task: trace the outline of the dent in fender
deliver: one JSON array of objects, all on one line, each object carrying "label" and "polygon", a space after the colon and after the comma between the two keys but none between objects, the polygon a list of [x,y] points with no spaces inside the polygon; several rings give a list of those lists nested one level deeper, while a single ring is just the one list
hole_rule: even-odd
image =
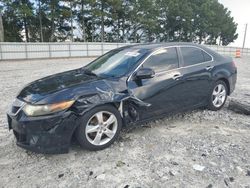
[{"label": "dent in fender", "polygon": [[138,108],[136,107],[148,107],[152,105],[148,103],[146,103],[138,98],[134,95],[133,95],[132,91],[127,89],[121,92],[115,92],[110,85],[106,82],[105,81],[107,87],[104,91],[101,87],[96,87],[95,90],[96,92],[88,96],[85,96],[78,98],[77,102],[81,104],[76,105],[79,111],[80,111],[79,115],[83,115],[83,114],[96,106],[100,105],[101,104],[113,103],[117,104],[117,108],[120,113],[121,117],[127,119],[124,121],[129,122],[134,122],[140,119],[139,114],[136,109]]}]

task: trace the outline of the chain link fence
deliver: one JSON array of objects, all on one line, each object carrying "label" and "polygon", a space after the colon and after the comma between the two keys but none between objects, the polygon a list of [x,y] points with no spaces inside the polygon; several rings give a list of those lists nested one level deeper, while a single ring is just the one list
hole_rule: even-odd
[{"label": "chain link fence", "polygon": [[[92,42],[90,43],[76,42],[70,43],[72,42],[42,43],[24,43],[18,42],[20,43],[10,42],[0,42],[0,60],[15,60],[22,59],[57,58],[81,57],[99,56],[113,49],[124,46],[129,45],[129,43],[96,43]],[[234,47],[216,46],[207,46],[212,49],[224,55],[235,56],[236,50],[241,50],[241,56],[250,56],[250,49],[245,48],[245,49],[238,48]]]}]

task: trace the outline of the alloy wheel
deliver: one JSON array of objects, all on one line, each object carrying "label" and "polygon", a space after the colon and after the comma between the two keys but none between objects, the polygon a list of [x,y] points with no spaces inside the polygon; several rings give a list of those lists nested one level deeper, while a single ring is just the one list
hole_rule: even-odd
[{"label": "alloy wheel", "polygon": [[118,122],[116,117],[113,113],[106,111],[99,111],[92,116],[87,123],[87,125],[85,131],[86,137],[89,142],[94,145],[99,146],[103,145],[111,141],[112,139],[115,135],[117,131],[118,126]]},{"label": "alloy wheel", "polygon": [[223,84],[219,84],[214,88],[212,96],[213,97],[212,101],[214,106],[217,108],[221,107],[224,103],[225,102],[227,93],[226,90],[225,86]]}]

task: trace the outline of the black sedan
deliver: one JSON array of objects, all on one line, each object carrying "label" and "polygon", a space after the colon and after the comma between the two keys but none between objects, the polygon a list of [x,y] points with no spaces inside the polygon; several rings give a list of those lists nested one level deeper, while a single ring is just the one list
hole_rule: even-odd
[{"label": "black sedan", "polygon": [[203,46],[190,43],[165,43],[163,44],[150,44],[127,46],[110,51],[84,67],[46,77],[30,83],[20,91],[7,115],[9,128],[13,130],[18,146],[37,152],[46,153],[63,153],[69,150],[72,137],[75,136],[82,147],[91,150],[99,150],[110,146],[117,138],[122,128],[141,124],[146,121],[163,117],[169,114],[180,112],[205,106],[212,110],[218,110],[222,108],[228,96],[233,92],[236,83],[237,71],[232,58],[225,57]]}]

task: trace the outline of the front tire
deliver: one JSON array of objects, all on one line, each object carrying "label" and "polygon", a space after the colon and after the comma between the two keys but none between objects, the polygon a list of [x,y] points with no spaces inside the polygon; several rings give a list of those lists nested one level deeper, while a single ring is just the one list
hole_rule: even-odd
[{"label": "front tire", "polygon": [[85,113],[81,119],[81,123],[76,130],[76,137],[80,145],[84,148],[90,150],[101,150],[110,146],[117,138],[118,137],[122,127],[122,120],[119,111],[114,107],[110,105],[102,105],[104,106],[99,106],[92,109],[86,113]]},{"label": "front tire", "polygon": [[208,108],[211,110],[216,111],[221,109],[224,105],[227,99],[228,90],[227,86],[224,81],[220,80],[215,83],[211,92],[210,93]]}]

